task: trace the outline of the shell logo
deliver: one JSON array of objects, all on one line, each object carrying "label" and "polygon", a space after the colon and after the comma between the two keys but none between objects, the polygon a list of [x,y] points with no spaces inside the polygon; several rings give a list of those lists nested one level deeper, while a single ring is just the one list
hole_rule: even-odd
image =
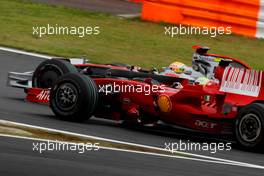
[{"label": "shell logo", "polygon": [[170,112],[172,108],[172,104],[170,99],[169,96],[165,95],[160,95],[158,98],[157,102],[158,108],[159,106],[160,111],[165,113]]}]

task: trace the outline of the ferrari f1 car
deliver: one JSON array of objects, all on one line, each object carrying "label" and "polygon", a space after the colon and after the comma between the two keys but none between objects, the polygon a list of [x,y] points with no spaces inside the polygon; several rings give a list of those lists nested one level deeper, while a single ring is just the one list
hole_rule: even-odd
[{"label": "ferrari f1 car", "polygon": [[40,103],[47,103],[58,118],[65,120],[76,121],[80,121],[88,119],[92,116],[114,120],[145,125],[150,124],[154,125],[159,122],[212,134],[229,134],[234,135],[239,145],[249,149],[258,149],[264,146],[264,95],[262,71],[257,71],[252,69],[246,64],[236,59],[224,56],[209,54],[206,52],[210,49],[206,47],[195,46],[196,51],[193,57],[193,72],[198,72],[209,79],[205,84],[200,84],[194,81],[190,78],[182,77],[178,74],[174,75],[159,74],[156,70],[148,70],[124,64],[95,64],[87,62],[81,59],[53,59],[44,61],[32,72],[18,73],[10,72],[8,78],[8,85],[16,87],[24,88],[27,95],[26,99],[31,102]]}]

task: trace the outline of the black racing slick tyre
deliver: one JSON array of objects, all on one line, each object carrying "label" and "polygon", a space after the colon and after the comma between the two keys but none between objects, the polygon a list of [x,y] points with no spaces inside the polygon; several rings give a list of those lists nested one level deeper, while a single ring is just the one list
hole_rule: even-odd
[{"label": "black racing slick tyre", "polygon": [[250,150],[258,150],[264,147],[264,104],[258,103],[253,103],[246,106],[240,110],[237,118],[235,124],[235,136],[237,141],[239,145],[245,149]]},{"label": "black racing slick tyre", "polygon": [[51,88],[58,78],[63,75],[69,73],[77,73],[78,71],[76,67],[69,62],[61,59],[49,59],[51,60],[46,60],[39,64],[37,68],[35,70],[33,74],[32,81],[32,87],[45,88]]},{"label": "black racing slick tyre", "polygon": [[50,106],[54,114],[59,118],[63,120],[80,122],[88,119],[92,116],[98,102],[98,90],[97,86],[93,80],[89,77],[85,75],[78,73],[70,73],[60,77],[55,84],[51,89],[50,96]]}]

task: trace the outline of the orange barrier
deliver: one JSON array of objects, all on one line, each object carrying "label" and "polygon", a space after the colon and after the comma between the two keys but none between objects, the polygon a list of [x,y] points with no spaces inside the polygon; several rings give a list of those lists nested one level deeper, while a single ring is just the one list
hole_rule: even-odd
[{"label": "orange barrier", "polygon": [[225,27],[232,26],[232,32],[252,37],[264,37],[264,27],[263,23],[264,19],[263,9],[264,0],[208,0],[144,0],[143,3],[142,15],[142,19],[157,22],[166,22],[170,23],[179,24],[189,25],[203,27],[203,26],[210,27],[218,27],[222,26]]}]

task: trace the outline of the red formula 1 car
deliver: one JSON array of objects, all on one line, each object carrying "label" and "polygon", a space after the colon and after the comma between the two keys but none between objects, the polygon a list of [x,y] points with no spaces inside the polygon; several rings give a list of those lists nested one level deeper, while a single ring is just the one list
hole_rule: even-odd
[{"label": "red formula 1 car", "polygon": [[[204,85],[198,84],[186,78],[162,75],[158,74],[152,70],[146,70],[123,64],[105,64],[77,63],[73,64],[68,60],[56,59],[46,60],[39,65],[34,72],[19,73],[9,72],[8,84],[14,87],[24,87],[27,94],[27,100],[31,102],[42,103],[47,103],[57,117],[66,120],[75,121],[79,121],[87,119],[93,116],[115,120],[141,124],[155,124],[160,121],[164,123],[212,134],[233,134],[240,145],[249,149],[254,149],[264,147],[264,96],[262,72],[250,69],[249,66],[238,60],[232,58],[217,55],[207,54],[208,48],[195,46],[196,52],[194,55],[196,70],[203,69],[203,73],[213,72],[214,79],[211,80]],[[209,60],[217,60],[217,64],[214,63],[213,68],[207,69],[210,64]],[[209,62],[199,61],[199,57],[205,57]]]}]

